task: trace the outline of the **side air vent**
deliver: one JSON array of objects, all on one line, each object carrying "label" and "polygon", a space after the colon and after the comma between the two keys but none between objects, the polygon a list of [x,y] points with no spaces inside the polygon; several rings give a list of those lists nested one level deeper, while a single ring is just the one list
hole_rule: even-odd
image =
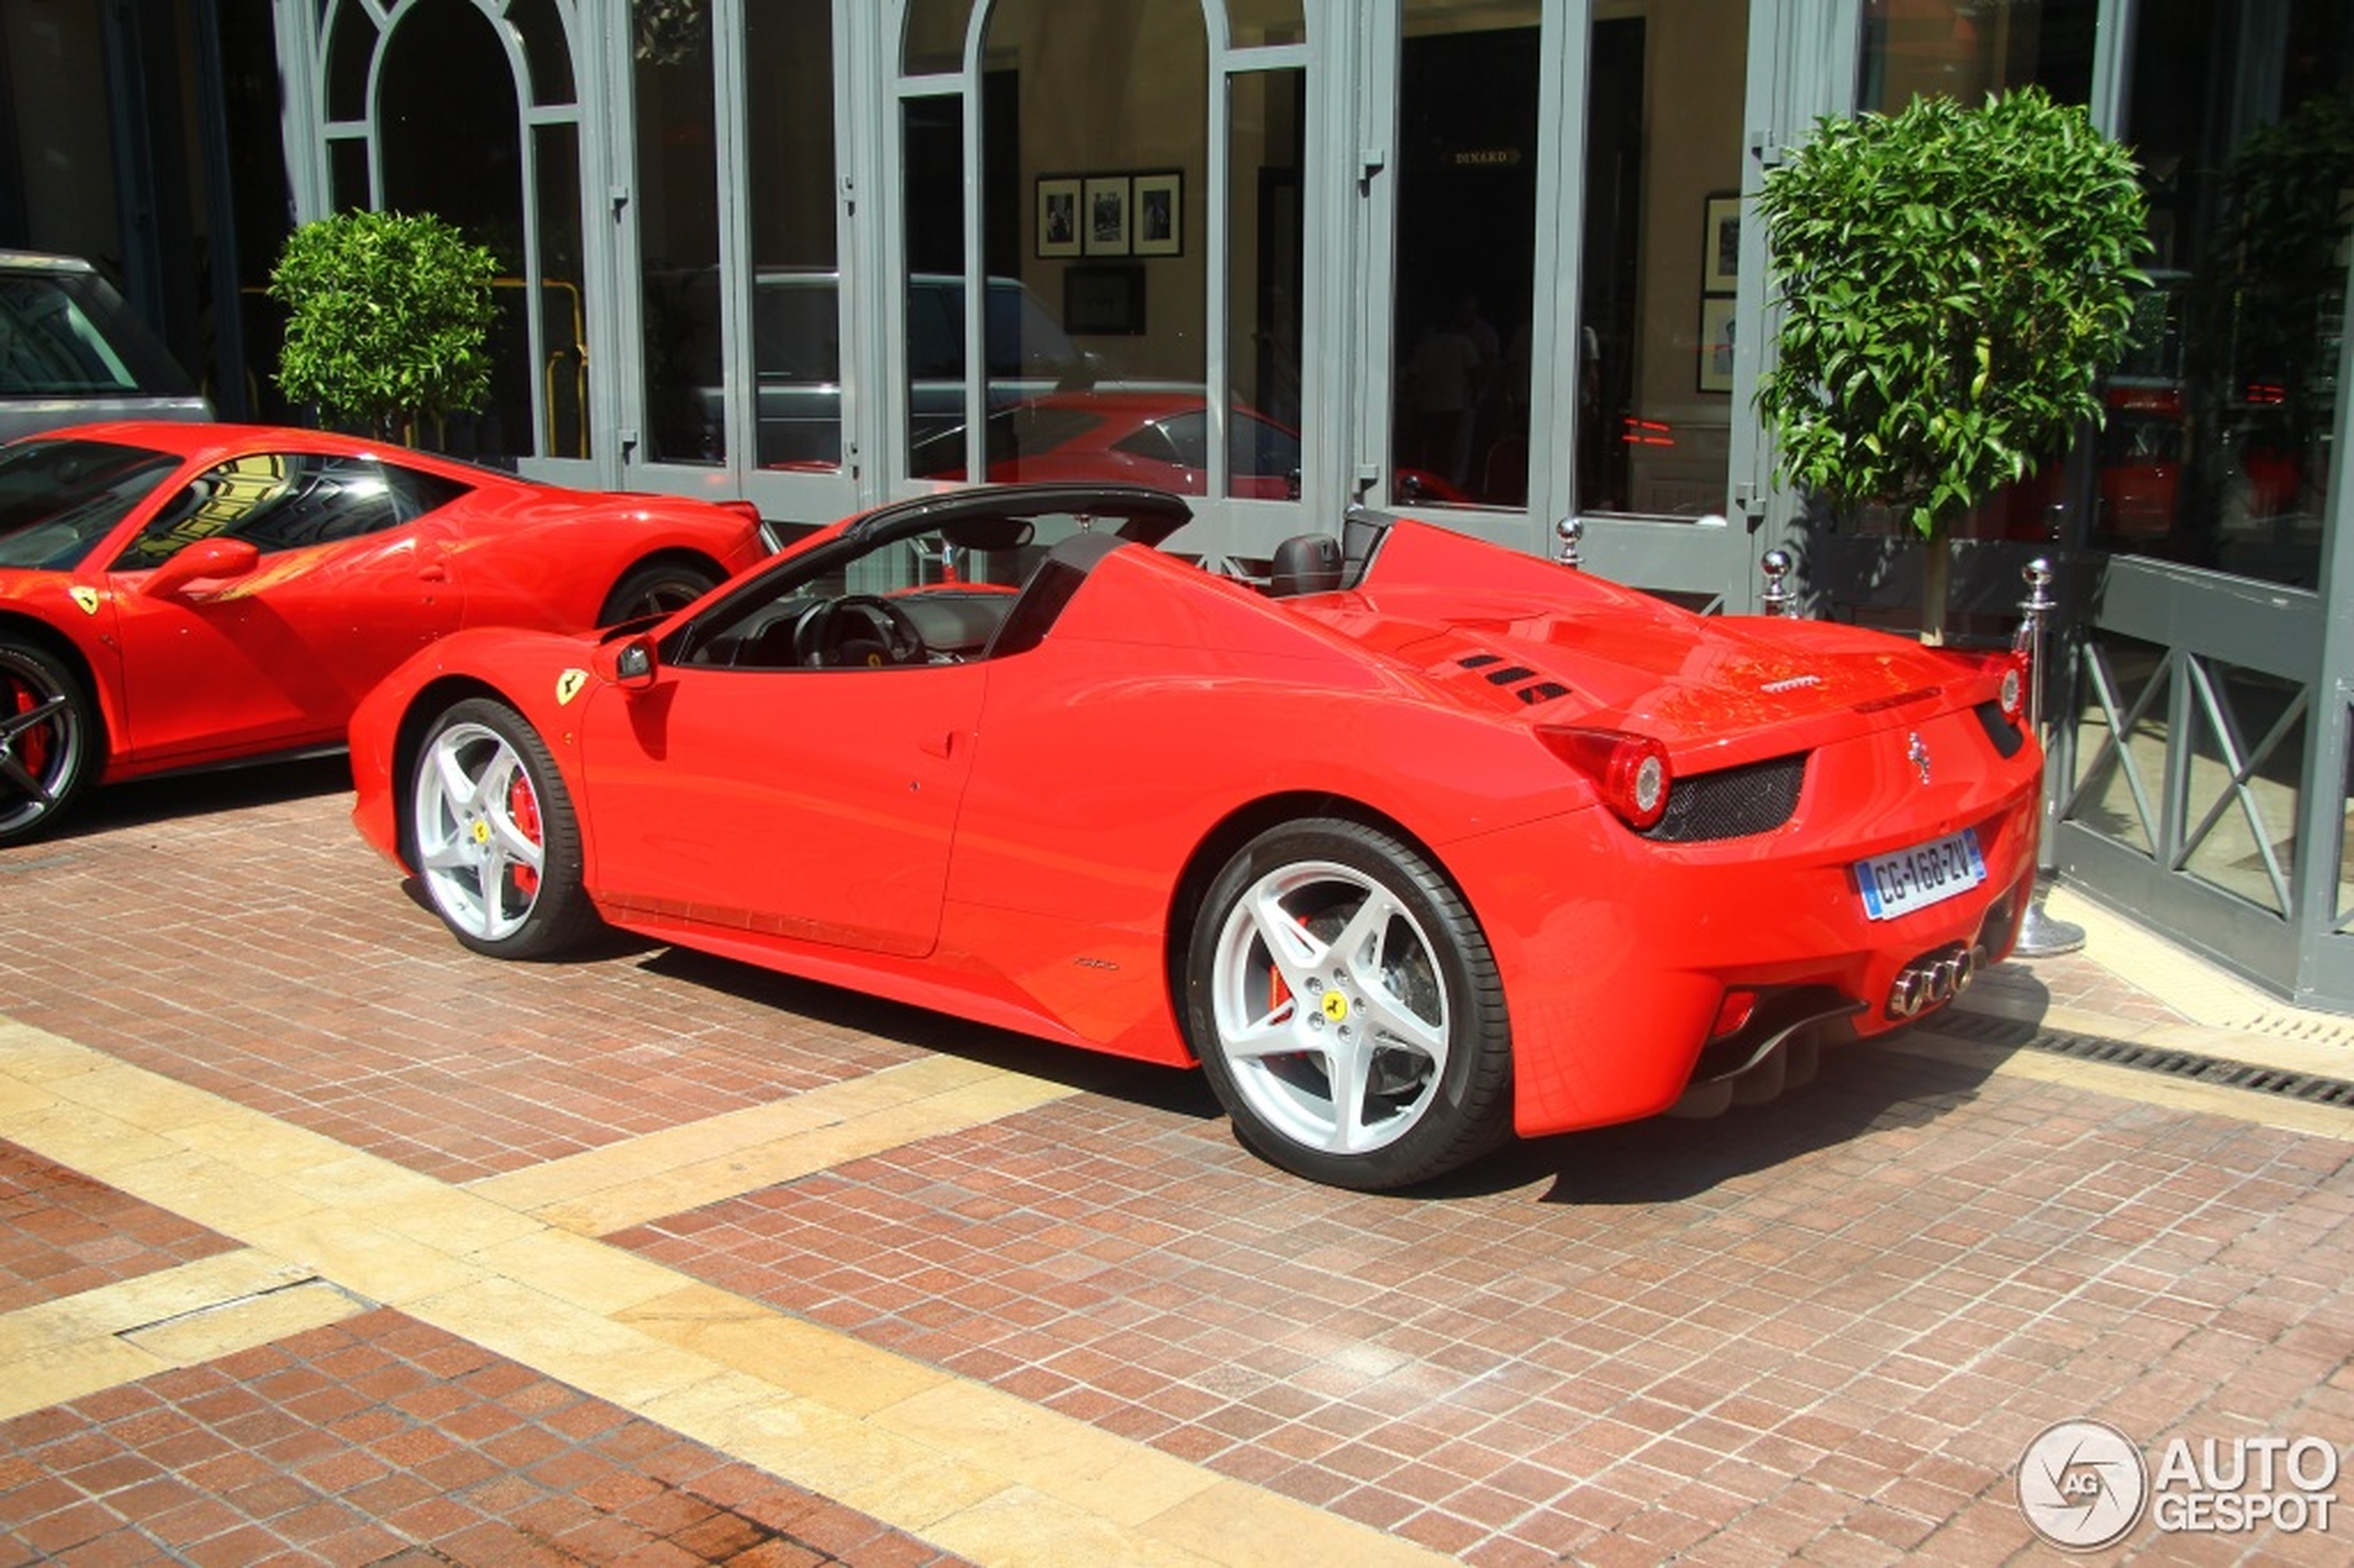
[{"label": "side air vent", "polygon": [[1676,778],[1670,790],[1666,811],[1661,821],[1641,836],[1655,841],[1690,843],[1727,840],[1772,831],[1786,823],[1794,812],[1803,780],[1806,758],[1803,753],[1706,774]]}]

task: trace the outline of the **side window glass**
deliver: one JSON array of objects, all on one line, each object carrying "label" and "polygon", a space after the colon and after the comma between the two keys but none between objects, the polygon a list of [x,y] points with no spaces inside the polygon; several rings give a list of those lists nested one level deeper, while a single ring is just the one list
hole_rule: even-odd
[{"label": "side window glass", "polygon": [[155,567],[191,543],[214,537],[248,540],[265,554],[357,537],[408,522],[463,493],[463,485],[368,460],[298,454],[259,453],[235,458],[205,473],[158,512],[114,565],[120,571]]}]

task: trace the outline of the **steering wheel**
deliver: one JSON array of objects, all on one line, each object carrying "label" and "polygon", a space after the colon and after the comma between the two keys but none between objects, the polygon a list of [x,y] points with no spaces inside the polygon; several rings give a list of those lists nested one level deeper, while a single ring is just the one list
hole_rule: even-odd
[{"label": "steering wheel", "polygon": [[885,598],[867,594],[852,594],[827,602],[804,618],[794,628],[794,660],[800,664],[816,666],[876,666],[924,663],[927,652],[919,631],[903,608]]}]

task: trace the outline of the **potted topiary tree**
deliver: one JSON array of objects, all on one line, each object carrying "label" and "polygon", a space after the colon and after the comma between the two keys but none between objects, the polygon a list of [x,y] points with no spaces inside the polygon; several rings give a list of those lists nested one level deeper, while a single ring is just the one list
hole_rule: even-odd
[{"label": "potted topiary tree", "polygon": [[434,215],[351,210],[302,225],[287,237],[268,292],[290,310],[277,381],[290,400],[316,404],[324,419],[358,421],[377,436],[411,440],[420,421],[482,408],[487,398],[491,364],[487,341],[496,309],[490,286],[499,271],[493,253]]},{"label": "potted topiary tree", "polygon": [[1997,95],[1974,109],[1942,96],[1918,98],[1899,114],[1822,119],[1806,144],[1767,174],[1758,204],[1778,283],[1782,321],[1756,401],[1778,443],[1778,472],[1841,512],[1879,502],[1926,538],[1921,618],[1924,640],[1943,641],[1952,527],[1978,502],[2062,450],[2079,428],[2103,415],[2096,384],[2128,347],[2145,201],[2125,148],[2095,130],[2086,112],[2030,88]]}]

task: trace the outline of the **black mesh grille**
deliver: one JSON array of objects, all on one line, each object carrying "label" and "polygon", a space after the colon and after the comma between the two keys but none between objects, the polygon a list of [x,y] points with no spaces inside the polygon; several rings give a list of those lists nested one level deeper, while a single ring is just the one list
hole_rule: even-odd
[{"label": "black mesh grille", "polygon": [[1642,836],[1658,842],[1703,842],[1768,832],[1785,824],[1795,810],[1803,778],[1806,756],[1800,754],[1674,780],[1664,817]]}]

